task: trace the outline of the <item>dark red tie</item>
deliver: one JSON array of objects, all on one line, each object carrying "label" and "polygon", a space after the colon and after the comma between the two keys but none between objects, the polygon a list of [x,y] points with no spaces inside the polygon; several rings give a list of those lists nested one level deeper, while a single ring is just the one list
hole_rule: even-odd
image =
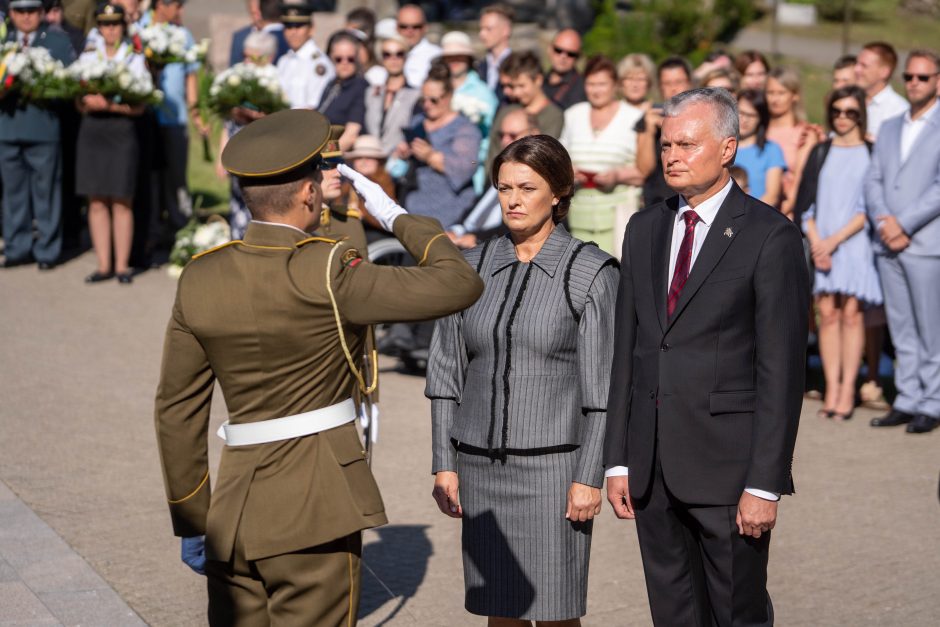
[{"label": "dark red tie", "polygon": [[696,224],[700,219],[694,210],[689,209],[683,215],[686,225],[685,232],[680,246],[670,287],[667,298],[667,313],[670,318],[675,309],[682,290],[688,278],[690,270],[693,250],[694,233]]}]

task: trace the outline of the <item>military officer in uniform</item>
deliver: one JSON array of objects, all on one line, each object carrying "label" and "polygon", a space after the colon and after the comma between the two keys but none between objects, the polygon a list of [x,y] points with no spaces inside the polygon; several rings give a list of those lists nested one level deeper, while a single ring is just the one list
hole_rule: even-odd
[{"label": "military officer in uniform", "polygon": [[288,2],[281,5],[281,21],[284,26],[284,34],[290,49],[276,63],[281,85],[292,108],[317,109],[325,88],[335,76],[335,69],[328,56],[321,51],[313,39],[313,6],[304,1],[299,2]]},{"label": "military officer in uniform", "polygon": [[[321,113],[292,109],[270,115],[245,127],[224,149],[221,163],[238,178],[253,218],[242,241],[234,241],[195,257],[183,272],[167,330],[155,414],[157,436],[174,534],[181,537],[184,562],[208,576],[210,625],[347,625],[356,622],[362,529],[385,524],[384,505],[364,456],[355,425],[354,393],[366,383],[354,357],[361,352],[368,325],[384,321],[439,318],[470,306],[480,294],[483,284],[434,219],[409,215],[373,183],[344,165],[337,166],[365,199],[369,211],[391,231],[420,263],[410,268],[379,267],[364,261],[358,249],[346,241],[310,236],[321,216],[321,153],[329,138],[329,123]],[[210,406],[215,381],[219,382],[230,418],[220,431],[226,440],[211,499],[207,447]]]}]

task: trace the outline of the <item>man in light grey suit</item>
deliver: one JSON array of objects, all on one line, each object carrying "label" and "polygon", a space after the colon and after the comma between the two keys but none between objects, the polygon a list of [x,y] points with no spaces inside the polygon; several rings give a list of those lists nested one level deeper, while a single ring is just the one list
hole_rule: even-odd
[{"label": "man in light grey suit", "polygon": [[895,345],[897,358],[895,381],[898,393],[890,413],[871,421],[871,426],[884,427],[906,424],[908,433],[926,433],[940,425],[940,106],[936,97],[940,75],[940,58],[933,51],[917,50],[909,54],[903,75],[910,111],[885,121],[879,133],[865,190],[869,215],[878,227],[879,240],[875,244],[884,293],[889,328]]}]

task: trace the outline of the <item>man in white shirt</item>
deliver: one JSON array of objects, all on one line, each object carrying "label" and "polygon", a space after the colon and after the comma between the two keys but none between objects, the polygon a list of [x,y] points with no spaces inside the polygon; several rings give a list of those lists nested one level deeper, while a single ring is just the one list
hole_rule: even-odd
[{"label": "man in white shirt", "polygon": [[940,425],[940,280],[940,112],[936,94],[940,78],[940,57],[932,51],[920,50],[910,52],[903,76],[910,110],[885,122],[874,150],[865,188],[866,203],[869,217],[877,226],[876,257],[884,294],[888,324],[896,351],[895,383],[898,394],[889,413],[870,422],[873,427],[889,427],[907,424],[907,433],[928,433]]},{"label": "man in white shirt", "polygon": [[501,4],[493,4],[484,8],[481,13],[479,25],[479,33],[480,39],[487,51],[485,57],[477,66],[477,72],[491,90],[496,91],[499,84],[499,68],[502,63],[512,52],[509,44],[512,33],[514,12],[511,7]]},{"label": "man in white shirt", "polygon": [[442,48],[426,40],[427,26],[427,21],[423,11],[418,5],[408,4],[400,8],[397,17],[397,30],[410,47],[405,65],[404,72],[408,85],[418,88],[422,86],[427,76],[432,60],[440,56]]},{"label": "man in white shirt", "polygon": [[335,68],[327,56],[319,48],[313,39],[313,7],[305,2],[286,4],[282,6],[281,22],[284,26],[284,35],[290,49],[277,63],[277,69],[281,84],[291,108],[317,109],[325,87],[335,76]]},{"label": "man in white shirt", "polygon": [[908,109],[908,102],[889,85],[898,62],[897,55],[892,45],[882,42],[872,42],[865,45],[857,57],[855,65],[856,84],[865,91],[867,106],[867,130],[870,141],[875,141],[881,124],[886,120],[902,113]]}]

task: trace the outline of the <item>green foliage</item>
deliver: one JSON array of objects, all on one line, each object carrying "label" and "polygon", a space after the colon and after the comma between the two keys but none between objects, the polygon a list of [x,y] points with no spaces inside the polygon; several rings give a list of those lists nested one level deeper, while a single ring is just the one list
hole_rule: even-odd
[{"label": "green foliage", "polygon": [[739,30],[756,17],[752,0],[635,0],[632,11],[621,13],[615,9],[615,0],[600,0],[593,29],[585,35],[584,48],[588,54],[603,53],[616,60],[632,52],[646,53],[656,60],[678,54],[684,56],[694,63],[700,62],[717,42],[729,42]]}]

